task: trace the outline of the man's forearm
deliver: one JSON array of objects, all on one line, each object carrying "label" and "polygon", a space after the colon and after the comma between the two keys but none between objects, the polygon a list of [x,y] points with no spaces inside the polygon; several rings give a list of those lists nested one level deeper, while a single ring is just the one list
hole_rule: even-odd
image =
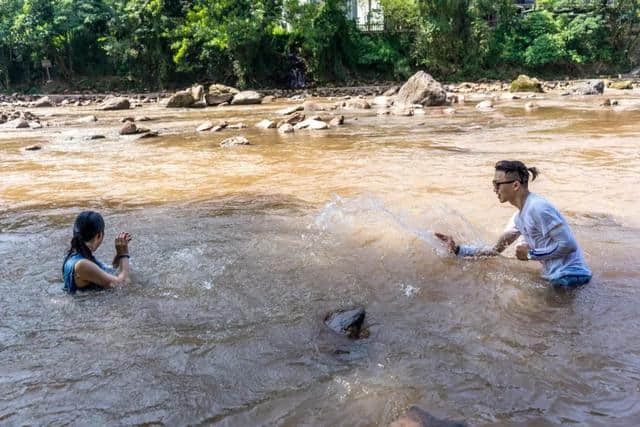
[{"label": "man's forearm", "polygon": [[488,246],[461,245],[460,245],[455,248],[457,249],[455,253],[459,257],[485,256],[495,256],[500,254],[496,251],[494,247]]}]

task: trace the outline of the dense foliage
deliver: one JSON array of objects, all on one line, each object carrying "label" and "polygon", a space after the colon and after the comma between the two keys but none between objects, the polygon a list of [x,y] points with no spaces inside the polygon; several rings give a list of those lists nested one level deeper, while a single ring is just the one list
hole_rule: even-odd
[{"label": "dense foliage", "polygon": [[379,0],[385,19],[384,32],[364,33],[347,17],[345,0],[306,1],[294,0],[0,0],[0,88],[8,89],[13,86],[36,87],[43,83],[42,59],[53,62],[52,73],[56,81],[106,81],[115,77],[119,84],[130,82],[131,88],[145,89],[177,86],[192,81],[215,81],[244,87],[269,85],[286,86],[350,79],[403,79],[418,69],[425,69],[441,78],[463,78],[514,74],[518,71],[568,73],[593,72],[618,72],[631,66],[638,39],[640,0],[538,0],[535,9],[522,13],[511,0]]}]

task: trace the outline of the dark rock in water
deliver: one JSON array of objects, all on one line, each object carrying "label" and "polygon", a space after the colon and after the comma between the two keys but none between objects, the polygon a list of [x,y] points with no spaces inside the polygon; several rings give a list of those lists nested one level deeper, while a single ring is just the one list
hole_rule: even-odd
[{"label": "dark rock in water", "polygon": [[42,147],[38,145],[34,145],[32,146],[26,147],[25,150],[30,151],[34,151],[41,150],[42,148]]},{"label": "dark rock in water", "polygon": [[103,139],[106,137],[103,135],[97,134],[95,135],[90,135],[86,137],[85,136],[85,140],[92,140]]},{"label": "dark rock in water", "polygon": [[389,427],[467,427],[466,423],[440,419],[433,416],[427,412],[415,406],[409,408],[406,414],[395,421],[391,423]]},{"label": "dark rock in water", "polygon": [[603,80],[591,80],[579,85],[572,88],[573,93],[577,95],[599,95],[603,93],[605,85]]},{"label": "dark rock in water", "polygon": [[363,327],[366,313],[362,307],[349,310],[341,310],[330,313],[326,316],[324,322],[330,329],[339,334],[344,335],[352,339],[365,338],[369,335],[369,331]]}]

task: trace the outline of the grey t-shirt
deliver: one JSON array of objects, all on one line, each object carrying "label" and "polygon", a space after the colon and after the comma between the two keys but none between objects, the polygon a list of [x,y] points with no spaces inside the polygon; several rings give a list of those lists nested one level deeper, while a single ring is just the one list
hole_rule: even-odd
[{"label": "grey t-shirt", "polygon": [[[555,207],[544,198],[534,193],[529,193],[522,210],[514,216],[515,227],[521,234],[532,250],[533,258],[542,257],[546,259],[539,259],[543,266],[543,278],[551,281],[567,275],[591,275],[591,271],[586,264],[584,257],[565,219]],[[576,248],[562,255],[554,256],[554,251],[557,251],[560,245]],[[549,234],[561,234],[563,241],[559,241]],[[563,227],[560,233],[550,233],[555,227]]]}]

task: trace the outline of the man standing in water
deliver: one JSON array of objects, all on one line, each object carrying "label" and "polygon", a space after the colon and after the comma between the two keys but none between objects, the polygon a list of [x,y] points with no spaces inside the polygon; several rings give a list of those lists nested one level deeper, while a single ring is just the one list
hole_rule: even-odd
[{"label": "man standing in water", "polygon": [[529,173],[534,181],[538,174],[537,168],[527,168],[522,162],[502,160],[496,163],[493,187],[501,203],[509,202],[519,210],[514,216],[515,227],[504,232],[493,247],[477,247],[470,245],[457,245],[451,236],[436,233],[437,237],[445,243],[450,251],[458,256],[494,256],[499,254],[522,235],[526,242],[516,246],[516,257],[523,261],[534,260],[541,261],[543,268],[543,278],[558,286],[573,287],[587,284],[593,275],[587,266],[582,253],[565,219],[551,203],[542,197],[528,190]]}]

